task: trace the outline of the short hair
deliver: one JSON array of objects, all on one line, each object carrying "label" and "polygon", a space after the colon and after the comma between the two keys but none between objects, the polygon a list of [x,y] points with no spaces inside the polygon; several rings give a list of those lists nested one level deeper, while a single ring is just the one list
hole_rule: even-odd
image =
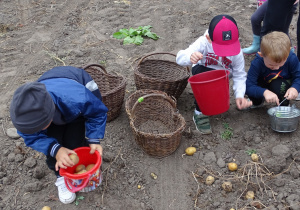
[{"label": "short hair", "polygon": [[260,48],[262,55],[262,56],[267,57],[273,61],[277,63],[279,63],[285,60],[286,60],[289,55],[291,48],[291,43],[289,38],[287,34],[278,31],[274,31],[269,33],[262,37]]}]

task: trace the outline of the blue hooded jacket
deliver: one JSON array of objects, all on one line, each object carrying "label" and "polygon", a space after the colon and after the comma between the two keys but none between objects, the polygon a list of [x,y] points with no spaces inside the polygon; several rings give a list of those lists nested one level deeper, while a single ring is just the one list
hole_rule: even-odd
[{"label": "blue hooded jacket", "polygon": [[[63,66],[61,67],[56,67],[43,74],[37,81],[45,84],[47,90],[51,96],[56,107],[59,111],[64,119],[65,123],[69,123],[81,116],[85,118],[85,123],[86,137],[89,144],[100,144],[100,139],[104,138],[108,108],[103,104],[101,95],[97,85],[88,73],[81,69],[69,66]],[[57,151],[62,147],[55,138],[49,137],[48,138],[46,129],[32,134],[25,134],[17,131],[24,140],[25,144],[33,149],[55,158]]]}]

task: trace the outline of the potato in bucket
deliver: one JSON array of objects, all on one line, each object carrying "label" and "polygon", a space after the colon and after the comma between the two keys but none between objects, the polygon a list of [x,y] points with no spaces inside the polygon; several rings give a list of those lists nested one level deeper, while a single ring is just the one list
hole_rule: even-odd
[{"label": "potato in bucket", "polygon": [[[102,162],[102,158],[98,152],[97,151],[93,154],[90,154],[90,148],[88,147],[80,147],[73,150],[78,154],[79,160],[78,164],[74,165],[73,167],[69,167],[65,169],[60,168],[59,174],[65,178],[65,182],[66,186],[69,190],[69,191],[74,192],[80,191],[81,192],[88,192],[93,190],[101,184],[102,180],[102,176],[100,167]],[[76,168],[80,165],[89,166],[87,165],[94,164],[94,167],[93,167],[88,171],[80,173],[76,172]],[[77,174],[74,173],[79,173]]]}]

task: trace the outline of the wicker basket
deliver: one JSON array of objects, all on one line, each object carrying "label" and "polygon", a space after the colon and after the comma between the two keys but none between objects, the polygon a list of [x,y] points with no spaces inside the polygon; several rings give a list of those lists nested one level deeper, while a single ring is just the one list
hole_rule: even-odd
[{"label": "wicker basket", "polygon": [[176,55],[169,53],[154,53],[145,56],[141,58],[134,71],[135,84],[137,89],[148,89],[159,90],[163,91],[172,96],[178,99],[186,87],[188,82],[188,79],[190,75],[188,67],[183,67],[174,62],[166,60],[152,59],[145,59],[148,57],[153,55],[162,54],[167,54],[176,57]]},{"label": "wicker basket", "polygon": [[[145,89],[140,89],[142,90],[138,90],[133,93],[128,97],[127,98],[125,102],[125,106],[126,112],[129,118],[130,118],[132,109],[136,101],[141,97],[148,94],[161,94],[167,96],[167,94],[165,92],[157,90]],[[176,103],[176,100],[177,99],[173,98],[175,101]]]},{"label": "wicker basket", "polygon": [[176,105],[175,101],[170,97],[166,95],[162,94],[154,94],[147,94],[142,97],[143,100],[137,100],[133,106],[131,111],[130,118],[130,125],[135,136],[135,140],[139,146],[143,149],[143,151],[149,155],[157,157],[164,157],[169,155],[176,151],[180,144],[183,130],[184,131],[186,123],[183,117],[177,112]]},{"label": "wicker basket", "polygon": [[125,94],[126,80],[123,76],[117,75],[108,74],[104,67],[100,65],[96,64],[90,64],[83,68],[85,71],[89,73],[96,83],[97,84],[101,94],[103,103],[105,104],[109,111],[108,110],[107,117],[107,122],[109,122],[113,120],[117,117],[118,117],[121,111],[122,106],[124,99]]}]

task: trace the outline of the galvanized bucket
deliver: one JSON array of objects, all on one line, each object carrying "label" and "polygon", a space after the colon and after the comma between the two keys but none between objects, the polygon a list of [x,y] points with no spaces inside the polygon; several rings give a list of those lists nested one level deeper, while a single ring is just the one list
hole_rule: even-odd
[{"label": "galvanized bucket", "polygon": [[296,130],[298,126],[299,117],[300,115],[300,111],[298,108],[285,106],[278,106],[268,109],[268,113],[270,117],[271,124],[271,128],[275,131],[280,132],[292,132]]}]

